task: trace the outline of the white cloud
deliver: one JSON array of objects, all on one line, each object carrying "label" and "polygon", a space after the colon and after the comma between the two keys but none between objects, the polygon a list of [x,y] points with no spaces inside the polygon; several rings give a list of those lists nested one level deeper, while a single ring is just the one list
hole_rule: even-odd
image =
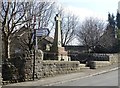
[{"label": "white cloud", "polygon": [[96,17],[100,19],[106,20],[107,18],[106,17],[108,16],[104,16],[102,13],[93,11],[89,9],[85,8],[81,8],[69,6],[65,6],[67,7],[63,7],[65,8],[65,12],[67,13],[71,13],[77,15],[75,16],[79,16],[80,20],[82,20],[82,21],[87,17]]},{"label": "white cloud", "polygon": [[91,3],[89,4],[96,3],[101,3],[105,4],[108,3],[112,3],[120,1],[120,0],[58,0],[59,2],[66,3],[70,2],[75,3]]},{"label": "white cloud", "polygon": [[59,0],[59,3],[62,4],[66,11],[67,12],[71,11],[73,13],[79,16],[82,21],[85,17],[91,17],[89,16],[96,17],[102,19],[106,21],[107,20],[107,16],[108,12],[113,13],[114,13],[115,16],[117,11],[118,5],[118,1],[120,1],[120,0]]}]

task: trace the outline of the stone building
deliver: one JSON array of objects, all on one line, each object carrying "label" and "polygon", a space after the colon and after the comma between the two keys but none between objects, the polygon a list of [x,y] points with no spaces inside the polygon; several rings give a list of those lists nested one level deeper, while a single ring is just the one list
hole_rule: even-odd
[{"label": "stone building", "polygon": [[40,41],[39,40],[38,38],[38,49],[40,49],[44,51],[50,51],[51,46],[52,48],[53,41],[54,41],[52,37],[47,36]]}]

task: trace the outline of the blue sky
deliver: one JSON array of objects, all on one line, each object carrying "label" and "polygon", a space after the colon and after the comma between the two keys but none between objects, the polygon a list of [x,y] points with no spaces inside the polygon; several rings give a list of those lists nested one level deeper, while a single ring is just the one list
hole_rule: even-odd
[{"label": "blue sky", "polygon": [[71,11],[80,17],[81,20],[84,20],[85,17],[91,17],[89,16],[97,17],[103,20],[107,20],[107,18],[108,12],[113,13],[115,16],[116,14],[116,12],[118,8],[118,3],[120,0],[58,0],[59,3],[66,9]]}]

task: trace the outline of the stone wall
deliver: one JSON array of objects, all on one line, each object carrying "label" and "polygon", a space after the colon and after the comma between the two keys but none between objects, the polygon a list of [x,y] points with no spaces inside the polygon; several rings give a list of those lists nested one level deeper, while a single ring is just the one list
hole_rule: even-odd
[{"label": "stone wall", "polygon": [[26,56],[19,54],[15,54],[15,57],[7,59],[6,59],[2,65],[2,70],[3,84],[6,84],[6,82],[9,83],[19,82],[29,80],[33,79],[32,78],[32,66],[33,68],[32,61],[33,60],[32,57],[30,55],[26,55]]},{"label": "stone wall", "polygon": [[[48,60],[41,60],[43,59],[39,57],[41,56],[37,57],[36,56],[35,65],[35,79],[40,79],[46,77],[54,76],[60,74],[65,74],[78,71],[80,70],[80,62],[78,61],[64,61]],[[3,67],[7,67],[6,70],[2,71],[4,72],[3,78],[4,76],[6,77],[10,75],[10,78],[13,78],[11,79],[7,79],[7,81],[13,81],[17,82],[17,80],[20,81],[25,81],[32,80],[33,72],[33,55],[29,56],[31,55],[27,55],[23,58],[17,58],[16,60],[16,58],[11,61],[10,62],[12,63],[7,63],[7,66],[3,66]],[[110,65],[118,62],[118,58],[120,58],[120,54],[107,54],[109,57],[109,61],[90,61],[89,64],[90,68],[96,68]],[[6,73],[3,71],[7,71]],[[14,64],[13,62],[14,60]],[[9,70],[8,68],[9,66]],[[4,81],[6,81],[5,79]],[[13,73],[10,73],[11,72]]]},{"label": "stone wall", "polygon": [[91,61],[89,64],[90,68],[92,69],[96,69],[100,67],[103,67],[111,65],[112,64],[108,61]]},{"label": "stone wall", "polygon": [[30,57],[25,57],[25,59],[23,60],[25,60],[24,64],[24,68],[22,68],[23,70],[24,75],[23,73],[24,80],[23,78],[24,81],[31,80],[32,80],[32,75],[33,77],[32,73],[33,75],[33,56],[32,58]]},{"label": "stone wall", "polygon": [[[60,74],[65,74],[78,71],[80,70],[80,66],[78,65],[80,65],[79,61],[61,61],[47,60],[45,61],[40,59],[42,58],[36,58],[35,63],[35,72],[34,76],[35,78],[33,79],[39,79],[47,77],[54,76]],[[5,69],[5,67],[7,67],[6,70],[3,71],[7,71],[8,72],[3,72],[4,76],[3,79],[4,77],[3,85],[4,84],[5,84],[17,82],[32,80],[33,74],[33,55],[30,56],[29,54],[27,57],[27,55],[22,59],[23,58],[18,58],[13,60],[12,62],[12,64],[10,60],[9,62],[11,67],[9,67],[9,64],[3,64],[5,65],[4,68]],[[14,64],[13,62],[14,60],[15,62]],[[7,79],[4,78],[6,78],[7,76]]]},{"label": "stone wall", "polygon": [[118,62],[120,59],[120,54],[106,54],[109,56],[109,60],[111,64],[118,63]]},{"label": "stone wall", "polygon": [[[112,64],[118,64],[120,58],[120,54],[106,54],[109,58],[107,62],[106,60],[100,61],[91,61],[87,64],[91,67],[89,68],[97,68],[111,65]],[[101,53],[100,55],[102,55]],[[98,53],[98,55],[99,55],[99,54]]]},{"label": "stone wall", "polygon": [[65,74],[78,71],[80,70],[79,65],[80,64],[79,61],[60,61],[46,60],[48,61],[43,61],[39,62],[42,64],[38,66],[41,66],[37,68],[39,69],[36,69],[35,73],[36,71],[36,78],[38,79],[46,77],[53,76],[60,74]]}]

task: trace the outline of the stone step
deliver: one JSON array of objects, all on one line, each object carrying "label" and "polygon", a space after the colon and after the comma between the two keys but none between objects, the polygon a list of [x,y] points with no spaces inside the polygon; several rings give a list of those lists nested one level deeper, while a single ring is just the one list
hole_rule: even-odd
[{"label": "stone step", "polygon": [[78,66],[82,67],[86,67],[86,64],[81,64]]},{"label": "stone step", "polygon": [[82,67],[81,66],[80,71],[89,70],[91,68],[89,67]]},{"label": "stone step", "polygon": [[90,67],[86,67],[86,64],[80,64],[79,67],[80,65],[80,70],[83,70],[90,69]]},{"label": "stone step", "polygon": [[92,61],[90,65],[90,68],[97,68],[107,66],[111,65],[112,64],[108,61]]},{"label": "stone step", "polygon": [[82,67],[79,69],[90,69],[90,67]]}]

